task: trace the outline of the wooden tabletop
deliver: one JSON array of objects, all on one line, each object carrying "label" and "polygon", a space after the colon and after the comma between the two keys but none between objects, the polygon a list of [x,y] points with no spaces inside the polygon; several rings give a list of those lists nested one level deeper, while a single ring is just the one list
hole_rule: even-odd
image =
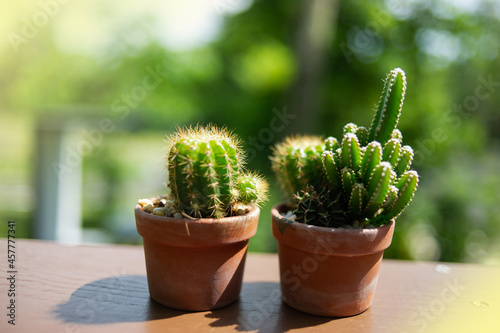
[{"label": "wooden tabletop", "polygon": [[[2,310],[0,332],[43,332],[60,333],[101,332],[200,332],[205,331],[230,332],[379,332],[500,332],[500,267],[465,264],[447,264],[431,262],[415,262],[388,260],[383,261],[374,301],[370,309],[359,315],[346,318],[331,318],[306,315],[283,304],[280,299],[278,257],[274,254],[248,254],[243,288],[239,302],[218,310],[203,312],[185,312],[162,307],[149,298],[142,247],[132,246],[69,246],[49,242],[29,240],[16,240],[14,270],[10,269],[7,254],[7,240],[3,238],[0,242],[0,255],[2,274],[0,281],[0,306]],[[8,323],[9,306],[13,298],[15,306],[15,326]],[[9,290],[14,290],[15,296],[9,298]]]}]

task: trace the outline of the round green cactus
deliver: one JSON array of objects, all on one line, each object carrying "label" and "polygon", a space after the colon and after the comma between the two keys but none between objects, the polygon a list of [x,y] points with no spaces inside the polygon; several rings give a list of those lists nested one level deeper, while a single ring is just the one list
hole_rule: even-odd
[{"label": "round green cactus", "polygon": [[[319,186],[324,180],[320,177],[322,173],[322,155],[325,149],[325,140],[318,136],[293,136],[287,138],[282,142],[275,146],[271,159],[272,163],[272,167],[277,176],[289,201],[293,201],[295,197],[300,191],[305,190],[308,184],[314,187]],[[335,147],[339,143],[326,139],[327,143],[329,147]]]},{"label": "round green cactus", "polygon": [[339,194],[329,190],[326,188],[322,188],[320,192],[315,191],[314,187],[308,186],[296,197],[297,201],[297,208],[293,211],[296,216],[296,220],[307,224],[326,227],[336,227],[344,225],[346,216],[339,200]]},{"label": "round green cactus", "polygon": [[267,183],[259,176],[252,174],[244,174],[242,170],[244,165],[244,158],[238,138],[227,131],[214,126],[202,127],[198,126],[181,129],[168,137],[167,142],[168,147],[167,166],[170,189],[179,209],[183,214],[194,218],[209,217],[220,218],[231,214],[231,206],[237,203],[250,204],[258,204],[266,200]]},{"label": "round green cactus", "polygon": [[266,195],[268,184],[263,178],[263,177],[255,173],[244,173],[238,177],[237,190],[239,202],[246,205],[250,204],[254,204],[259,205],[267,200],[267,195]]}]

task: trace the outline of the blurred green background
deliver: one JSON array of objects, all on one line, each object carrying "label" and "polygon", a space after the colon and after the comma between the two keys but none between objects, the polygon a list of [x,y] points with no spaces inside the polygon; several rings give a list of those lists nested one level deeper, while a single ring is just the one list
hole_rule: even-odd
[{"label": "blurred green background", "polygon": [[[57,203],[51,195],[40,190],[40,161],[50,161],[41,129],[51,128],[80,135],[81,161],[62,171],[68,175],[81,167],[81,186],[71,187],[81,211],[83,230],[80,241],[140,244],[132,211],[138,199],[165,193],[164,137],[178,125],[214,123],[227,126],[240,136],[249,156],[248,168],[265,174],[271,184],[271,199],[262,210],[258,234],[251,242],[251,251],[276,251],[276,244],[270,232],[270,208],[283,199],[269,165],[270,147],[288,134],[299,133],[340,136],[343,125],[348,122],[368,126],[387,72],[401,66],[407,73],[408,89],[400,125],[406,143],[416,151],[414,168],[421,174],[421,183],[413,202],[398,220],[394,242],[385,255],[391,258],[500,264],[500,63],[499,58],[500,2],[493,0],[430,0],[342,1],[338,0],[266,1],[249,0],[179,1],[27,0],[0,4],[0,234],[5,237],[7,220],[16,220],[17,237],[33,237],[40,211]],[[61,143],[59,151],[69,147]]]}]

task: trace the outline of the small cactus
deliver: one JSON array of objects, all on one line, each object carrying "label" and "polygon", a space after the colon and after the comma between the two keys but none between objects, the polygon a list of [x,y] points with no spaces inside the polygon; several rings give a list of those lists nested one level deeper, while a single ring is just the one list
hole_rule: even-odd
[{"label": "small cactus", "polygon": [[329,190],[326,188],[322,188],[321,192],[316,192],[312,186],[307,186],[305,190],[301,191],[301,195],[296,195],[297,207],[293,213],[296,215],[296,221],[300,221],[306,224],[327,227],[337,227],[345,224],[345,214],[339,200],[339,194]]},{"label": "small cactus", "polygon": [[169,186],[177,207],[183,215],[194,218],[209,217],[220,218],[231,214],[231,207],[238,203],[249,205],[254,204],[258,205],[266,199],[267,184],[260,176],[249,173],[243,173],[244,159],[239,140],[225,129],[220,129],[214,126],[180,129],[167,138],[168,149],[167,160],[167,167],[169,179]]},{"label": "small cactus", "polygon": [[[323,141],[318,137],[295,137],[287,139],[275,148],[272,160],[274,170],[287,192],[288,197],[295,194],[295,209],[296,221],[309,224],[333,227],[345,225],[360,226],[381,225],[397,217],[410,202],[418,185],[418,173],[410,170],[414,151],[408,146],[403,144],[403,137],[400,131],[396,128],[400,115],[406,90],[406,82],[405,73],[398,67],[389,74],[385,83],[379,105],[372,122],[370,129],[350,123],[343,127],[343,138],[340,142],[332,136]],[[318,153],[321,157],[318,167]],[[296,157],[294,161],[291,156]]]},{"label": "small cactus", "polygon": [[268,185],[266,181],[260,175],[253,173],[244,173],[238,177],[237,186],[238,200],[240,204],[249,205],[254,204],[259,205],[266,201],[267,197],[266,193]]},{"label": "small cactus", "polygon": [[314,187],[321,186],[323,178],[317,176],[322,175],[322,154],[325,149],[325,141],[330,150],[338,147],[338,143],[335,138],[329,138],[325,140],[317,136],[293,136],[286,139],[281,143],[275,146],[271,159],[272,163],[272,167],[280,182],[288,200],[292,202],[297,194],[301,191],[305,189],[308,184]]}]

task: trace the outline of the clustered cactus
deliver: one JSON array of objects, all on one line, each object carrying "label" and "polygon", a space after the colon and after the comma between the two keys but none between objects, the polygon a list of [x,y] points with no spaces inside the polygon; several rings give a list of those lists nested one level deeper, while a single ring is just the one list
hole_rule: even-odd
[{"label": "clustered cactus", "polygon": [[168,149],[166,165],[168,173],[170,196],[173,200],[173,210],[187,218],[202,218],[207,217],[220,218],[237,214],[244,207],[243,211],[247,211],[255,205],[259,205],[266,200],[267,182],[260,176],[254,173],[244,171],[245,158],[240,148],[240,140],[225,129],[221,129],[214,126],[200,127],[178,129],[178,130],[167,138],[167,145]]},{"label": "clustered cactus", "polygon": [[402,108],[406,89],[405,73],[399,67],[390,72],[386,80],[380,101],[371,125],[369,129],[350,123],[344,126],[342,142],[331,136],[324,140],[320,137],[314,136],[291,137],[276,145],[272,158],[273,168],[294,210],[296,221],[320,226],[335,227],[347,225],[357,227],[382,225],[395,218],[404,210],[411,200],[417,187],[419,178],[416,171],[410,170],[413,157],[412,147],[402,144],[402,133],[396,128]]}]

